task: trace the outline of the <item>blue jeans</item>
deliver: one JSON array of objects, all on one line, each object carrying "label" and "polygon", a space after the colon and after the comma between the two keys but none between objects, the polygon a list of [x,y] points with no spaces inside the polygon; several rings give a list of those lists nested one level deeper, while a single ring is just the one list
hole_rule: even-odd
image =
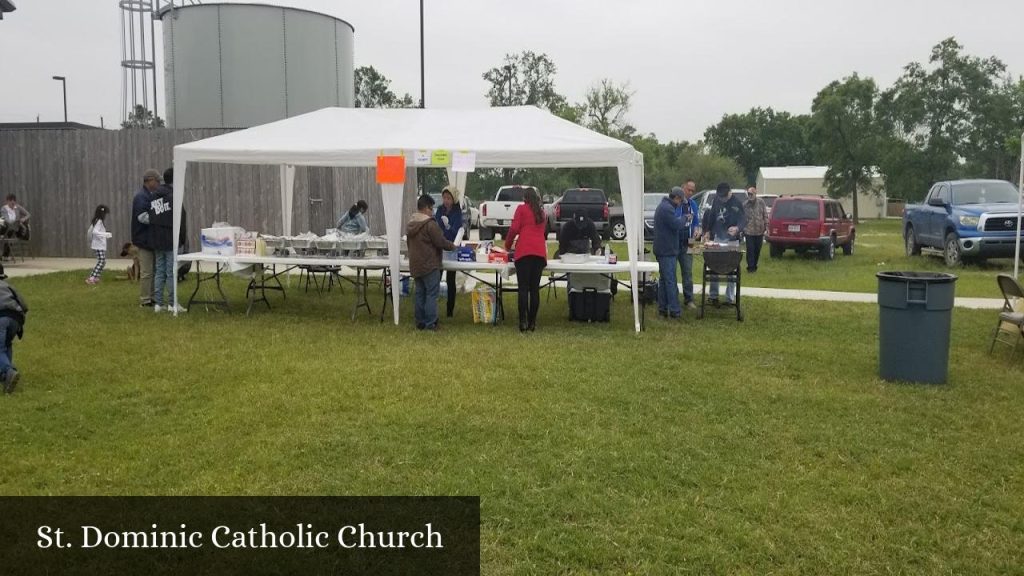
[{"label": "blue jeans", "polygon": [[[174,272],[174,251],[154,251],[155,258],[153,288],[153,300],[156,305],[165,306],[172,306],[177,302],[173,292]],[[164,301],[163,296],[165,285],[168,293],[168,298]]]},{"label": "blue jeans", "polygon": [[414,311],[417,328],[433,328],[438,323],[438,310],[437,303],[439,295],[441,273],[439,269],[420,277],[415,278]]},{"label": "blue jeans", "polygon": [[693,301],[694,292],[693,287],[693,275],[692,271],[693,263],[693,254],[681,247],[681,251],[677,258],[680,266],[682,270],[684,303],[689,303]]},{"label": "blue jeans", "polygon": [[658,308],[659,312],[679,315],[681,311],[678,295],[678,287],[676,273],[676,268],[677,256],[673,255],[671,256],[656,256],[659,266],[658,303]]},{"label": "blue jeans", "polygon": [[21,328],[19,322],[13,318],[4,316],[0,316],[0,376],[5,376],[8,370],[14,368],[13,361],[13,341],[17,333]]}]

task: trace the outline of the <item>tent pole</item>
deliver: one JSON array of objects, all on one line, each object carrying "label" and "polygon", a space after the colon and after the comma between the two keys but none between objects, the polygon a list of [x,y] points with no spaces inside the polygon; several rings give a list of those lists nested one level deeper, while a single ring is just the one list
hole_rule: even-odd
[{"label": "tent pole", "polygon": [[1019,270],[1021,258],[1021,232],[1022,224],[1021,220],[1024,219],[1024,133],[1021,134],[1021,146],[1020,171],[1018,185],[1018,207],[1014,264],[1014,277],[1019,280]]},{"label": "tent pole", "polygon": [[178,315],[179,302],[178,297],[178,278],[177,271],[179,267],[178,256],[178,247],[180,243],[180,236],[184,196],[186,192],[186,186],[187,180],[186,176],[187,162],[176,154],[174,160],[175,188],[172,198],[172,215],[174,258],[173,267],[174,273],[172,279],[172,293],[171,302],[174,317]]}]

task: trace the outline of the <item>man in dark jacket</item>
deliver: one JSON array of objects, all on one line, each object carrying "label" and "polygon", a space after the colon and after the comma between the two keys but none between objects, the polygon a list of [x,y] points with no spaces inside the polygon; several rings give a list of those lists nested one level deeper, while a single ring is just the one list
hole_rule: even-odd
[{"label": "man in dark jacket", "polygon": [[131,222],[132,242],[138,249],[139,266],[140,306],[153,306],[153,287],[154,255],[149,242],[149,209],[155,193],[160,184],[160,175],[156,170],[148,169],[143,176],[143,185],[135,194],[132,201]]},{"label": "man in dark jacket", "polygon": [[454,250],[454,244],[445,238],[440,227],[433,217],[434,200],[426,194],[417,199],[417,212],[412,215],[406,227],[410,273],[415,283],[415,316],[417,329],[437,330],[438,326],[437,302],[439,294],[441,272],[442,250]]},{"label": "man in dark jacket", "polygon": [[[716,197],[704,215],[703,226],[705,240],[723,243],[738,243],[745,224],[745,217],[742,202],[731,193],[731,186],[724,182],[719,184],[716,190]],[[718,280],[712,279],[710,283],[710,292],[709,299],[712,305],[718,305]],[[726,292],[726,299],[729,304],[734,304],[735,281],[728,281]]]},{"label": "man in dark jacket", "polygon": [[683,201],[683,196],[679,188],[673,188],[654,211],[654,230],[653,251],[659,265],[658,310],[660,316],[680,317],[681,311],[678,295],[678,285],[676,277],[676,262],[680,245],[680,233],[684,226],[682,220],[676,216],[676,209]]},{"label": "man in dark jacket", "polygon": [[573,213],[572,219],[561,226],[557,235],[559,244],[558,255],[569,253],[574,254],[596,254],[601,247],[602,241],[594,223],[582,212]]},{"label": "man in dark jacket", "polygon": [[0,378],[2,378],[4,392],[9,394],[13,392],[21,375],[13,364],[13,341],[15,337],[23,338],[23,328],[28,309],[24,301],[14,288],[5,281],[0,280]]},{"label": "man in dark jacket", "polygon": [[[174,262],[176,249],[173,236],[173,171],[169,168],[165,173],[165,184],[159,187],[153,195],[148,211],[149,219],[149,244],[154,256],[154,272],[153,293],[154,311],[159,312],[163,310],[183,312],[186,310],[178,305],[174,292]],[[167,294],[166,300],[164,296],[165,286]]]}]

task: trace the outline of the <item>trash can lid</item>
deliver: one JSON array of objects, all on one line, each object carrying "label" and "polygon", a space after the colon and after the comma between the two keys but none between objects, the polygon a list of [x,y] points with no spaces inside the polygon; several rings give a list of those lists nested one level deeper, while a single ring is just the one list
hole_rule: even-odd
[{"label": "trash can lid", "polygon": [[901,271],[884,271],[876,273],[877,278],[890,281],[908,282],[912,281],[916,282],[933,283],[948,283],[955,282],[958,277],[954,274],[931,272]]}]

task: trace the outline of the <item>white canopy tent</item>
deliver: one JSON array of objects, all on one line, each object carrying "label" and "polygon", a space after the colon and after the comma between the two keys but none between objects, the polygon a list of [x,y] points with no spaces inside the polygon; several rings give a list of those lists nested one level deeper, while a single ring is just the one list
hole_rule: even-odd
[{"label": "white canopy tent", "polygon": [[[174,197],[174,230],[176,246],[183,203],[187,193],[187,167],[192,162],[280,165],[283,234],[291,234],[291,224],[294,166],[375,167],[378,155],[405,155],[407,167],[413,167],[416,150],[468,151],[475,154],[475,168],[532,168],[615,167],[618,171],[626,223],[631,282],[636,287],[639,277],[635,263],[642,259],[642,230],[643,156],[630,145],[587,129],[532,106],[465,110],[421,109],[366,109],[328,108],[275,122],[174,147],[175,192]],[[392,277],[399,278],[402,207],[402,185],[381,185]],[[399,282],[392,283],[394,322],[399,320]],[[638,291],[633,291],[635,330],[640,331]]]}]

